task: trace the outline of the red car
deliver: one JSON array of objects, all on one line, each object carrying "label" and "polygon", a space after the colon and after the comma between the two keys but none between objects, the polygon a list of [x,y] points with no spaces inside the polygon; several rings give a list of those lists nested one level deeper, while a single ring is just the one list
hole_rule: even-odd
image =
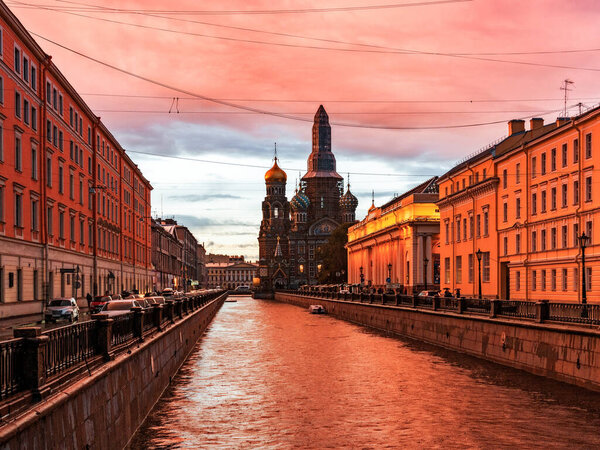
[{"label": "red car", "polygon": [[94,314],[99,312],[104,306],[106,303],[112,300],[111,296],[96,296],[90,305],[90,314]]}]

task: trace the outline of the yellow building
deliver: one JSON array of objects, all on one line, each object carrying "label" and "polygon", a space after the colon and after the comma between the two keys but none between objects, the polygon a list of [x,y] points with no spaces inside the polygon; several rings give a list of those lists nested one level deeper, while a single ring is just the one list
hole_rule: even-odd
[{"label": "yellow building", "polygon": [[362,283],[366,286],[379,287],[389,287],[411,293],[427,288],[439,287],[439,237],[440,217],[437,205],[438,197],[437,176],[379,207],[371,206],[366,218],[348,229],[348,279],[350,284]]}]

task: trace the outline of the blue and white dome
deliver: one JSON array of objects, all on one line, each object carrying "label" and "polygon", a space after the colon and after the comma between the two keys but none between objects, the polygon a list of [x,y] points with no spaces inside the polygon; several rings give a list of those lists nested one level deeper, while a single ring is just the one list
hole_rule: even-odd
[{"label": "blue and white dome", "polygon": [[301,210],[307,210],[310,204],[310,201],[306,194],[302,191],[298,191],[291,200],[290,203],[291,208],[296,211]]}]

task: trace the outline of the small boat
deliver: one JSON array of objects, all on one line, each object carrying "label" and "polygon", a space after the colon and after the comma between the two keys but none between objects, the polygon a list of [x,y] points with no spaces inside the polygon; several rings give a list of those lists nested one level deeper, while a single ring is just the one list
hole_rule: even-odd
[{"label": "small boat", "polygon": [[325,308],[321,305],[310,305],[309,310],[310,313],[313,314],[325,314],[326,312]]},{"label": "small boat", "polygon": [[229,296],[229,298],[228,296],[225,300],[225,302],[237,302],[237,299],[235,298],[233,298]]}]

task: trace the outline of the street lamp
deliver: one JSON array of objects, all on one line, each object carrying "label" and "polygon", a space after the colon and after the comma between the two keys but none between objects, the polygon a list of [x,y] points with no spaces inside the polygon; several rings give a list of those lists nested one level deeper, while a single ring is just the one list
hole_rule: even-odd
[{"label": "street lamp", "polygon": [[362,286],[364,282],[364,280],[363,268],[361,265],[359,269],[360,273],[360,282]]},{"label": "street lamp", "polygon": [[427,257],[424,257],[423,261],[424,267],[424,280],[425,290],[427,290],[428,285],[427,272],[427,268],[429,260]]},{"label": "street lamp", "polygon": [[584,232],[578,238],[581,250],[582,272],[582,280],[581,301],[582,305],[587,303],[586,282],[585,253],[585,249],[590,239]]},{"label": "street lamp", "polygon": [[390,263],[389,262],[387,266],[388,270],[388,283],[391,283],[391,276],[392,264]]},{"label": "street lamp", "polygon": [[479,278],[478,276],[479,282],[479,299],[482,299],[482,293],[481,274],[481,262],[483,254],[483,253],[479,248],[476,253],[476,255],[478,262]]}]

